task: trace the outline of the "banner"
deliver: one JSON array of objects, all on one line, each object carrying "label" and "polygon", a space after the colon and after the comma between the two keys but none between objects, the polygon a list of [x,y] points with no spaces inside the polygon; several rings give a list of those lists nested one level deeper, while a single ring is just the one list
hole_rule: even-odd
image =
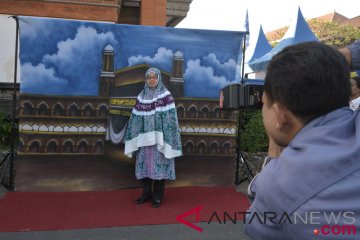
[{"label": "banner", "polygon": [[217,157],[222,156],[235,156],[237,118],[235,112],[220,112],[218,101],[219,90],[229,84],[240,82],[238,71],[242,54],[241,47],[245,32],[183,29],[172,28],[79,21],[26,17],[20,17],[20,60],[21,64],[20,109],[20,142],[19,153],[20,157],[49,156],[89,155],[104,158],[112,157],[114,148],[118,152],[116,157],[127,161],[122,152],[122,142],[127,122],[136,98],[143,88],[145,71],[150,67],[155,67],[161,70],[163,81],[175,99],[181,130],[184,155],[192,157],[201,156]]}]

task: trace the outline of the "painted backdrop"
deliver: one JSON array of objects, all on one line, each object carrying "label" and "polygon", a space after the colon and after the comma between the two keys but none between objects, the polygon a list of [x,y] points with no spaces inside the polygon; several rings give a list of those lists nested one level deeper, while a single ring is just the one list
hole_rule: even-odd
[{"label": "painted backdrop", "polygon": [[[19,158],[17,162],[17,174],[15,182],[18,190],[79,190],[130,187],[134,185],[133,160],[126,158],[123,154],[122,138],[136,97],[144,87],[144,74],[151,65],[161,70],[164,83],[175,98],[181,130],[184,157],[178,160],[177,168],[179,185],[230,183],[233,179],[237,119],[236,113],[220,111],[218,103],[219,90],[227,85],[240,81],[241,44],[244,36],[244,32],[197,30],[144,26],[25,17],[20,17],[20,60],[21,64],[20,109],[20,135]],[[213,180],[217,174],[220,180]]]},{"label": "painted backdrop", "polygon": [[20,21],[21,47],[20,51],[21,65],[22,93],[54,95],[70,95],[97,96],[99,88],[99,77],[102,65],[102,54],[106,45],[111,44],[114,49],[114,69],[120,69],[145,63],[169,72],[171,71],[172,58],[176,51],[180,50],[184,56],[185,97],[203,97],[214,98],[218,97],[218,90],[231,83],[239,81],[236,71],[236,67],[239,63],[241,41],[243,36],[242,32],[196,30],[126,25],[36,18],[28,18],[22,17]]}]

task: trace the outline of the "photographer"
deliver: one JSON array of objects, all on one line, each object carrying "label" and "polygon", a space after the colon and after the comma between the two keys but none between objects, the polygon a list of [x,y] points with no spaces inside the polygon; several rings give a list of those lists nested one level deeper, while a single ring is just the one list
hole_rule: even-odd
[{"label": "photographer", "polygon": [[[325,236],[322,227],[327,226],[352,224],[355,230],[360,228],[360,220],[358,215],[354,216],[350,213],[360,213],[360,116],[359,111],[353,112],[348,106],[350,94],[349,67],[344,57],[338,50],[317,42],[308,42],[287,47],[273,57],[268,67],[264,87],[262,114],[265,128],[270,140],[267,164],[249,186],[252,203],[245,220],[245,233],[254,239],[313,239]],[[357,235],[331,235],[331,230],[325,239],[355,239]],[[329,222],[327,216],[334,214],[339,218],[337,222]],[[355,218],[348,219],[342,214],[337,214],[347,212]],[[296,221],[296,216],[308,221]]]},{"label": "photographer", "polygon": [[360,69],[360,39],[359,39],[350,45],[339,50],[345,57],[350,66],[351,69],[356,70]]}]

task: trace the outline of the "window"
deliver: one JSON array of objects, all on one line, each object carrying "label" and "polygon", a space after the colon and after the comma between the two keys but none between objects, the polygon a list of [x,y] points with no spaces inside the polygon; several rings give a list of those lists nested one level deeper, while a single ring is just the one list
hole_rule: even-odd
[{"label": "window", "polygon": [[53,115],[56,116],[64,116],[64,109],[60,104],[56,104],[53,111]]},{"label": "window", "polygon": [[228,142],[224,144],[224,152],[225,154],[229,154],[230,152],[230,146],[231,148],[230,143],[229,144]]},{"label": "window", "polygon": [[33,109],[32,105],[28,102],[27,102],[23,104],[23,115],[32,115],[32,111]]},{"label": "window", "polygon": [[73,151],[73,143],[70,141],[66,141],[63,147],[63,152],[66,153],[72,153]]},{"label": "window", "polygon": [[197,153],[202,154],[204,154],[206,151],[206,147],[204,142],[200,142],[197,146]]},{"label": "window", "polygon": [[219,146],[217,142],[212,142],[210,145],[210,153],[215,154],[219,153],[218,152],[218,150]]},{"label": "window", "polygon": [[97,153],[103,153],[104,151],[104,146],[103,142],[99,141],[97,141],[94,148],[94,152]]},{"label": "window", "polygon": [[84,153],[88,152],[88,145],[85,141],[81,141],[78,147],[78,152],[80,153]]},{"label": "window", "polygon": [[86,105],[84,109],[84,116],[92,116],[93,110],[93,109],[90,105]]},{"label": "window", "polygon": [[100,117],[106,117],[108,115],[108,111],[106,106],[102,105],[99,109],[99,114],[98,112],[99,116]]},{"label": "window", "polygon": [[205,106],[203,109],[202,107],[201,114],[201,118],[208,118],[209,116],[209,111]]},{"label": "window", "polygon": [[188,115],[189,118],[196,118],[197,116],[197,111],[196,107],[192,106],[189,110]]},{"label": "window", "polygon": [[49,142],[47,146],[47,152],[50,153],[56,153],[57,151],[57,143],[53,140]]},{"label": "window", "polygon": [[178,118],[184,118],[185,117],[184,114],[184,108],[181,106],[180,105],[177,109],[177,114]]},{"label": "window", "polygon": [[192,142],[187,142],[185,145],[185,153],[192,153],[193,152],[193,148],[194,146]]},{"label": "window", "polygon": [[37,114],[41,116],[45,116],[48,115],[48,108],[45,104],[41,104],[38,109],[38,113]]},{"label": "window", "polygon": [[80,116],[80,112],[78,108],[74,103],[69,109],[69,116],[74,116],[72,117],[76,116]]},{"label": "window", "polygon": [[34,141],[30,144],[29,151],[29,152],[38,153],[40,149],[40,143],[38,141]]},{"label": "window", "polygon": [[216,118],[220,118],[220,113],[219,108],[215,108],[213,112],[213,117]]}]

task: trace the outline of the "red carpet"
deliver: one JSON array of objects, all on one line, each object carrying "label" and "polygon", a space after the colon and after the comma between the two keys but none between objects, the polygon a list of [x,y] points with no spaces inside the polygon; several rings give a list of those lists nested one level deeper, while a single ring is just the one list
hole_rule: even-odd
[{"label": "red carpet", "polygon": [[[187,221],[195,223],[200,221],[207,222],[211,219],[212,214],[215,212],[222,221],[225,212],[232,216],[237,212],[244,212],[249,207],[249,203],[246,197],[241,193],[236,192],[233,187],[178,187],[176,188],[167,188],[162,206],[157,209],[152,208],[151,202],[147,202],[141,205],[134,204],[134,200],[140,195],[141,189],[131,189],[111,191],[85,192],[13,192],[7,193],[5,197],[0,200],[0,232],[51,230],[81,229],[143,225],[156,224],[172,224],[179,223],[176,219],[176,217],[195,208],[200,209],[198,220],[195,213],[183,218]],[[218,218],[213,218],[211,222],[218,222]]]}]

